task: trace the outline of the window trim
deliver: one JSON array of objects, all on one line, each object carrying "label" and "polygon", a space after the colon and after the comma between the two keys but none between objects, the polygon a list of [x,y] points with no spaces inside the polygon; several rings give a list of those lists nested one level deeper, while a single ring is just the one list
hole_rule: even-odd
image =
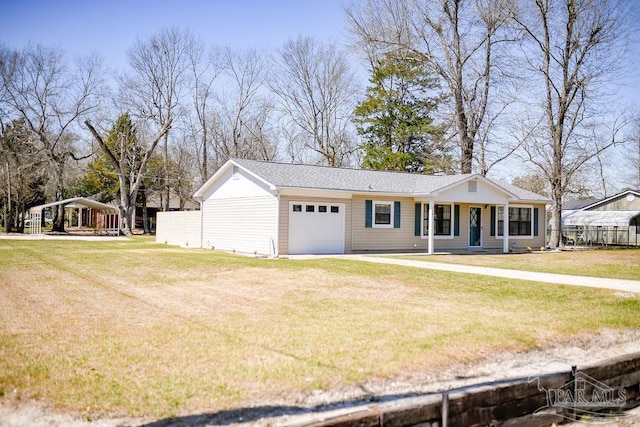
[{"label": "window trim", "polygon": [[[449,205],[451,210],[451,215],[450,222],[451,220],[450,229],[450,234],[446,235],[442,234],[434,234],[434,239],[446,240],[447,239],[454,239],[455,237],[454,233],[455,225],[455,203],[451,202],[452,203],[434,203],[434,209],[439,205]],[[422,215],[420,227],[421,236],[419,237],[424,240],[429,238],[428,234],[425,234],[424,226],[426,218],[424,218],[425,212],[425,207],[428,208],[429,206],[429,202],[422,202],[422,206],[421,215]]]},{"label": "window trim", "polygon": [[[372,200],[371,216],[371,228],[394,228],[394,201],[380,201]],[[390,224],[376,224],[375,218],[376,212],[376,205],[388,205],[390,209]]]},{"label": "window trim", "polygon": [[[509,209],[514,208],[528,208],[530,211],[530,219],[531,217],[530,226],[530,235],[509,235],[508,238],[509,240],[520,239],[534,239],[534,206],[532,205],[509,204],[508,207]],[[499,240],[503,240],[504,236],[498,234],[501,232],[502,228],[499,227],[499,210],[504,208],[504,205],[496,205],[495,225],[495,229],[496,233],[495,238]]]}]

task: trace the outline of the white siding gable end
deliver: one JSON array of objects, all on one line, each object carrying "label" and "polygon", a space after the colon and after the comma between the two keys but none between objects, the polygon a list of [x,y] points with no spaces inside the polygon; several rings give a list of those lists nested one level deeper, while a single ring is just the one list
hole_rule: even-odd
[{"label": "white siding gable end", "polygon": [[263,181],[258,179],[241,168],[228,168],[223,175],[218,178],[207,190],[203,197],[203,200],[253,197],[274,196],[277,192]]},{"label": "white siding gable end", "polygon": [[437,193],[434,200],[450,201],[454,201],[458,203],[497,204],[505,204],[514,197],[508,192],[481,178],[475,178],[451,187]]}]

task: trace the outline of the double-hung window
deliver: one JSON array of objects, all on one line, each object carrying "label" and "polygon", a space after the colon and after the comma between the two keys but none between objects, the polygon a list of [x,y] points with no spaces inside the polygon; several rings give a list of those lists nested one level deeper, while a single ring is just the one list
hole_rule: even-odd
[{"label": "double-hung window", "polygon": [[393,227],[393,202],[374,202],[374,227]]},{"label": "double-hung window", "polygon": [[[509,236],[532,236],[532,207],[509,207],[508,222]],[[497,231],[499,236],[503,236],[504,224],[504,207],[499,206],[497,213]]]},{"label": "double-hung window", "polygon": [[[452,206],[449,204],[436,204],[434,207],[434,223],[435,227],[434,231],[434,235],[439,236],[450,236],[452,233]],[[429,233],[429,204],[423,204],[423,235],[427,236]]]}]

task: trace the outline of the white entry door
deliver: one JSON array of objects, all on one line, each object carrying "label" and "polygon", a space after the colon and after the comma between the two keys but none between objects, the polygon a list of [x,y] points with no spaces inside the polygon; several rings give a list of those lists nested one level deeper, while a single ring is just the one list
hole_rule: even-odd
[{"label": "white entry door", "polygon": [[289,207],[288,254],[342,254],[345,250],[345,204],[339,203],[309,202],[290,202]]}]

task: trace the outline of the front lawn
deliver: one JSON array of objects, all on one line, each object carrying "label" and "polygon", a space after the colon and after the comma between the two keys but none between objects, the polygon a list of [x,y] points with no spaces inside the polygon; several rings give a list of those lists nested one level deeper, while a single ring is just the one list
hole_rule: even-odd
[{"label": "front lawn", "polygon": [[204,250],[182,250],[136,238],[130,241],[101,242],[0,240],[0,399],[6,402],[34,399],[58,409],[91,416],[116,415],[158,417],[216,411],[273,403],[305,404],[303,399],[318,390],[340,389],[418,373],[428,376],[454,363],[480,361],[501,350],[524,350],[604,328],[639,328],[640,299],[604,290],[560,286],[426,270],[337,259],[297,260],[256,259]]},{"label": "front lawn", "polygon": [[623,279],[640,280],[640,248],[631,248],[627,249],[600,249],[575,251],[543,252],[534,251],[530,253],[506,254],[479,254],[445,255],[430,256],[421,254],[413,256],[401,256],[400,258],[413,260],[459,264],[539,272]]}]

